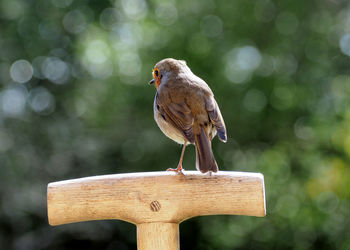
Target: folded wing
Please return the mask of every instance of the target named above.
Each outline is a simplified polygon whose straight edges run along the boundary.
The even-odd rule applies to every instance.
[[[206,109],[208,113],[208,115],[211,121],[215,127],[217,131],[217,134],[220,140],[224,142],[228,141],[227,140],[227,137],[225,124],[218,105],[215,100],[213,96],[206,101]]]
[[[156,97],[156,103],[158,111],[165,120],[167,122],[171,123],[179,132],[183,134],[184,138],[190,143],[194,143],[194,138],[192,125],[194,120],[191,110],[185,102],[179,103],[170,102],[166,101],[160,101],[158,94]]]

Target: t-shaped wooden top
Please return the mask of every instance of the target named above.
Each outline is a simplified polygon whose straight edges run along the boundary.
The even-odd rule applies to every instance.
[[[170,172],[155,172],[120,174],[90,177],[51,183],[48,186],[47,200],[48,204],[48,216],[50,225],[54,225],[93,220],[117,219],[127,221],[138,226],[138,249],[178,249],[178,223],[195,216],[224,214],[236,215],[265,216],[266,212],[265,204],[264,181],[263,175],[258,173],[234,172],[221,171],[212,175],[204,175],[196,171],[185,171],[183,175]],[[152,239],[152,235],[159,241],[165,242],[156,242]]]

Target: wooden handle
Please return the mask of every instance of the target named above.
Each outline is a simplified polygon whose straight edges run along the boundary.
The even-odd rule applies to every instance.
[[[179,250],[179,223],[168,223],[156,222],[154,223],[145,223],[137,225],[137,249],[140,250]]]
[[[195,216],[220,214],[264,216],[265,211],[264,179],[262,174],[255,173],[233,172],[221,171],[210,176],[202,174],[196,171],[186,171],[183,175],[170,172],[156,172],[121,174],[97,176],[50,183],[47,190],[48,216],[50,225],[55,225],[92,220],[115,219],[123,220],[136,224],[150,223],[154,222],[177,223]]]

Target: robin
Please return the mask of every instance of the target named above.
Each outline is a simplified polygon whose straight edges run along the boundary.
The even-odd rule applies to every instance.
[[[203,173],[210,172],[218,172],[218,166],[213,154],[211,146],[211,141],[217,133],[220,140],[226,143],[227,139],[225,124],[218,105],[214,98],[213,92],[204,80],[193,74],[185,61],[168,58],[160,61],[156,64],[152,72],[153,78],[148,84],[154,84],[157,90],[154,101],[154,117],[157,124],[163,133],[168,137],[183,146],[179,162],[176,169],[169,168],[168,171],[182,172],[183,168],[182,163],[185,150],[187,144],[194,144],[196,148],[196,168]]]

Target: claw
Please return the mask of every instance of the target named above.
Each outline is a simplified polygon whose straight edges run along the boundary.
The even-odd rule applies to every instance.
[[[182,167],[182,165],[177,165],[179,166],[175,169],[173,168],[169,168],[165,171],[171,171],[175,172],[179,174],[183,174],[183,170],[184,170]]]

